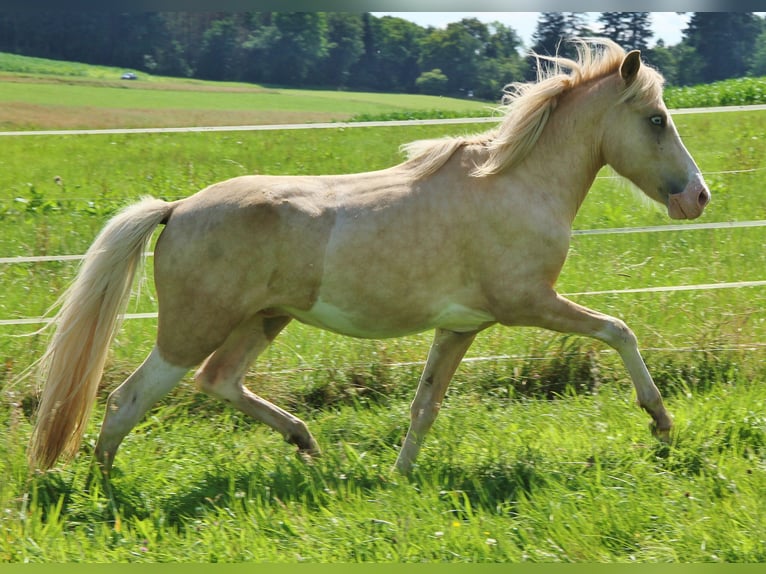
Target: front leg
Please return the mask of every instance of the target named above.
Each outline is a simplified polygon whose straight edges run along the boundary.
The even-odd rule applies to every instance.
[[[475,338],[477,332],[459,333],[437,328],[428,358],[417,389],[416,395],[411,405],[411,424],[395,464],[397,470],[405,474],[409,473],[419,452],[425,435],[431,427],[439,411],[448,386],[465,353]]]
[[[635,336],[631,329],[621,320],[589,309],[570,301],[550,290],[548,296],[537,298],[524,322],[525,325],[542,327],[560,332],[586,335],[603,341],[618,351],[635,387],[639,405],[651,415],[654,421],[653,432],[660,439],[667,440],[672,426],[672,420],[665,407],[661,396],[640,354]]]

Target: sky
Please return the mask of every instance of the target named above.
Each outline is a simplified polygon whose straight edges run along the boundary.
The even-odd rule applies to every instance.
[[[481,21],[487,23],[498,21],[513,28],[519,35],[527,48],[531,47],[531,37],[535,31],[540,12],[372,12],[376,16],[390,15],[403,18],[425,27],[430,25],[441,29],[450,23],[456,22],[464,18],[476,18]],[[674,45],[680,42],[682,38],[682,33],[691,14],[679,14],[675,12],[652,12],[651,17],[654,36],[650,41],[649,45],[654,46],[658,39],[662,39],[666,46]],[[587,12],[593,23],[598,19],[599,12]]]

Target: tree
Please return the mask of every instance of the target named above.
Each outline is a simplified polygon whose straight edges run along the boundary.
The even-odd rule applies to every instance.
[[[444,75],[440,69],[436,68],[428,72],[425,72],[418,77],[416,81],[416,87],[420,93],[434,95],[443,95],[447,93],[448,77]]]
[[[729,78],[743,76],[748,70],[751,57],[754,52],[757,38],[761,30],[761,20],[751,12],[694,12],[684,32],[684,42],[698,54],[702,61],[701,74],[698,81],[707,83]]]
[[[703,71],[705,64],[704,60],[696,50],[687,43],[682,42],[672,48],[671,51],[677,64],[676,69],[675,81],[677,85],[684,86],[698,84],[703,82]]]
[[[230,79],[235,71],[235,65],[238,44],[236,36],[236,26],[232,17],[214,21],[203,36],[201,49],[196,71],[198,77],[210,80],[221,80]]]
[[[762,18],[760,22],[761,30],[756,40],[748,71],[749,74],[755,76],[762,76],[766,75],[766,20]]]
[[[562,42],[570,36],[567,19],[564,12],[542,12],[537,23],[535,32],[532,37],[532,49],[536,54],[551,56],[555,55],[559,52]]]
[[[532,37],[532,51],[537,54],[545,56],[562,56],[571,59],[577,57],[576,48],[567,42],[575,37],[591,35],[585,25],[583,14],[576,12],[543,12],[538,20],[535,32]],[[538,73],[538,65],[536,61],[528,68],[527,79],[535,79]]]
[[[674,50],[667,48],[662,40],[659,40],[656,45],[643,53],[642,56],[646,63],[655,68],[663,75],[667,83],[671,85],[678,85],[678,64]]]
[[[195,71],[201,52],[204,34],[215,20],[220,19],[220,15],[203,12],[167,12],[161,14],[167,28],[172,43],[177,46],[182,58],[181,66],[184,71],[183,76],[189,76],[195,75]],[[162,71],[168,75],[175,75],[170,72]]]
[[[378,46],[380,25],[379,24],[380,19],[373,16],[366,12],[361,15],[362,25],[362,40],[363,50],[360,57],[350,70],[350,86],[357,89],[361,88],[366,89],[377,89],[377,84],[380,80],[380,76],[377,72],[378,64]]]
[[[538,20],[536,29],[532,37],[532,51],[537,54],[545,56],[560,56],[573,59],[577,56],[576,48],[568,42],[571,38],[593,35],[586,25],[583,12],[543,12]],[[527,69],[526,76],[528,80],[534,80],[538,74],[538,62],[533,62]]]
[[[372,87],[378,89],[405,92],[415,92],[415,81],[420,74],[421,69],[418,62],[420,55],[420,44],[427,33],[425,29],[408,20],[391,16],[385,16],[374,21],[371,26],[366,52],[367,58],[360,61],[364,67],[358,71],[360,78],[368,77]]]
[[[488,26],[490,35],[485,47],[485,56],[480,63],[478,79],[477,84],[474,89],[474,95],[478,98],[496,101],[501,98],[503,87],[515,81],[520,81],[524,79],[528,67],[520,52],[522,42],[518,35],[513,29],[497,21]]]
[[[270,13],[253,17],[246,39],[242,42],[241,47],[243,53],[242,60],[242,80],[257,83],[267,83],[272,81],[270,59],[275,46],[281,41],[281,32],[272,22]]]
[[[488,26],[489,38],[485,45],[485,57],[492,59],[505,59],[520,60],[520,51],[523,45],[522,40],[514,29],[496,20]]]
[[[601,34],[615,41],[627,50],[637,49],[643,51],[648,49],[648,43],[652,36],[650,14],[646,12],[602,12],[598,20],[602,27]]]
[[[361,16],[356,14],[331,12],[327,14],[327,56],[324,63],[323,83],[329,84],[335,87],[346,87],[349,83],[352,66],[358,61],[364,50],[363,36],[363,26]]]
[[[489,34],[486,25],[474,18],[448,24],[446,29],[433,29],[421,44],[421,53],[419,61],[421,69],[428,70],[437,68],[443,71],[448,78],[447,89],[450,94],[457,95],[464,94],[475,89],[478,81],[480,62],[489,38]]]
[[[262,62],[267,80],[272,83],[285,85],[322,84],[321,64],[328,54],[327,25],[327,14],[318,12],[302,12],[288,13],[276,12],[271,14],[270,23],[275,29],[271,37],[272,43],[268,46]]]

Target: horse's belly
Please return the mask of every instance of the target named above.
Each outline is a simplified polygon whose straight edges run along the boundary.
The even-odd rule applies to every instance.
[[[475,309],[456,303],[450,303],[443,308],[434,321],[434,327],[439,327],[448,330],[458,332],[464,332],[475,331],[497,321],[496,318],[486,311],[479,309]]]
[[[399,309],[355,310],[343,309],[330,303],[318,299],[308,311],[288,308],[284,309],[298,320],[304,323],[344,335],[370,339],[400,337],[420,332],[438,327],[458,332],[474,331],[495,322],[495,318],[485,311],[473,309],[460,304],[451,302],[439,307],[436,311],[425,312],[418,310],[407,313]]]

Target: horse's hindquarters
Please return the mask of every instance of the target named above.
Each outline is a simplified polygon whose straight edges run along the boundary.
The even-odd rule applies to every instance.
[[[307,309],[313,304],[321,272],[323,248],[333,219],[322,212],[312,213],[298,205],[299,200],[270,201],[259,185],[257,177],[220,183],[216,189],[206,190],[180,203],[157,242],[154,259],[156,291],[159,303],[158,346],[164,355],[175,364],[191,367],[198,364],[219,347],[239,324],[258,314],[288,304]]]

